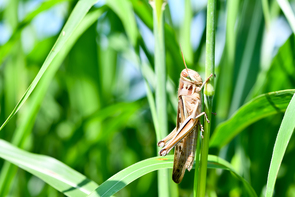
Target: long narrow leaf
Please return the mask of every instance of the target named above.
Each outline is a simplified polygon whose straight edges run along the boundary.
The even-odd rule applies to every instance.
[[[93,191],[98,185],[94,182],[88,179],[84,176],[78,172],[74,170],[57,160],[53,158],[30,153],[20,149],[3,140],[0,139],[0,157],[14,164],[38,177],[59,191],[63,193],[68,196],[85,196]]]
[[[278,113],[285,111],[292,97],[295,92],[295,88],[290,90],[286,90],[264,94],[255,98],[243,106],[227,121],[219,125],[215,130],[212,136],[210,143],[210,147],[221,147],[226,144],[240,132],[245,128],[251,124],[265,117]]]
[[[80,24],[79,26],[69,39],[67,44],[63,50],[55,57],[50,67],[44,75],[38,86],[35,91],[30,98],[30,102],[26,111],[24,117],[18,125],[12,139],[12,144],[16,146],[22,147],[23,142],[27,139],[31,132],[36,118],[36,114],[38,113],[41,103],[43,100],[50,84],[56,72],[60,66],[62,62],[72,47],[77,40],[85,30],[89,28],[89,26],[95,22],[100,15],[104,12],[104,8],[101,8],[88,14],[87,15]],[[10,188],[11,180],[10,178],[15,176],[16,171],[14,166],[9,163],[4,163],[1,171],[0,178],[0,191],[3,192],[3,188]]]
[[[166,86],[166,67],[165,60],[166,62],[165,50],[164,27],[164,14],[162,6],[165,6],[161,0],[155,0],[154,5],[152,1],[151,3],[153,10],[153,15],[154,27],[153,31],[155,39],[154,38],[155,45],[154,58],[155,66],[155,70],[157,85],[155,90],[156,92],[155,97],[158,122],[156,133],[157,141],[160,141],[163,137],[167,135],[168,127],[167,103]],[[169,196],[169,187],[168,170],[159,170],[158,173],[158,193],[159,197],[164,197]]]
[[[247,82],[247,79],[249,75],[251,66],[251,61],[254,55],[255,44],[256,45],[259,38],[259,28],[262,21],[261,6],[261,2],[256,0],[255,5],[255,6],[253,10],[253,15],[251,21],[252,28],[249,29],[247,40],[243,54],[242,58],[241,63],[240,69],[237,77],[237,81],[235,85],[229,114],[231,115],[242,105],[244,100],[243,96]]]
[[[295,94],[294,94],[287,108],[283,119],[278,133],[274,148],[272,157],[269,171],[268,176],[267,184],[266,197],[270,197],[273,196],[274,188],[275,183],[282,160],[286,150],[289,143],[289,141],[293,133],[295,126],[294,116],[295,112]]]
[[[169,155],[165,157],[155,157],[144,160],[133,165],[121,171],[110,178],[101,185],[94,191],[88,196],[93,197],[103,197],[110,196],[114,194],[120,190],[128,185],[128,184],[146,174],[156,170],[168,168],[173,168],[173,156]],[[248,192],[249,196],[256,196],[255,192],[248,182],[236,173],[233,167],[226,161],[213,155],[208,155],[208,168],[228,170],[237,176],[243,183],[245,187]]]
[[[20,100],[11,113],[5,121],[0,128],[0,131],[7,124],[10,119],[14,116],[24,103],[30,95],[35,88],[38,83],[45,72],[54,58],[58,53],[65,45],[65,44],[68,39],[72,34],[93,4],[97,1],[95,0],[84,0],[82,1],[78,1],[67,22],[62,30],[62,31],[52,49],[43,64],[37,75],[32,82]]]

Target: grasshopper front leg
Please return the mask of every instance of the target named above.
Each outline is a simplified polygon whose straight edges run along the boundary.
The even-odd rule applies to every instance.
[[[195,90],[198,92],[200,92],[204,86],[210,79],[213,75],[212,72],[209,77],[204,81],[200,87]],[[215,76],[215,75],[214,74],[214,76]]]

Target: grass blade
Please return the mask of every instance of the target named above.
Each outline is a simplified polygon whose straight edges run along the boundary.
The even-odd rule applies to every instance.
[[[194,61],[193,62],[194,57],[193,56],[193,52],[191,44],[191,25],[193,13],[192,14],[191,1],[189,0],[185,0],[184,3],[185,8],[183,25],[181,29],[180,27],[180,42],[183,52],[185,55],[186,62],[188,65],[192,65]]]
[[[166,74],[165,57],[164,36],[163,22],[164,22],[163,18],[163,14],[161,11],[161,15],[158,21],[158,16],[156,16],[156,10],[154,10],[154,25],[155,47],[155,71],[157,84],[156,87],[156,103],[157,111],[159,122],[159,131],[155,131],[157,132],[157,140],[160,141],[166,134],[167,136],[167,109],[166,88]]]
[[[132,8],[132,5],[130,1],[126,0],[108,0],[107,3],[107,4],[120,18],[124,26],[127,33],[128,37],[130,40],[132,45],[135,46],[137,39],[138,33],[135,18]]]
[[[82,1],[78,1],[67,22],[62,30],[62,31],[52,49],[48,55],[37,75],[32,82],[20,100],[11,113],[5,121],[0,128],[0,131],[8,122],[18,111],[33,91],[43,75],[51,63],[54,58],[65,45],[65,44],[73,32],[84,17],[93,4],[97,1],[95,0],[86,0]]]
[[[271,17],[270,16],[270,12],[269,5],[267,0],[262,0],[262,5],[264,17],[265,23],[266,25],[266,29],[269,30],[270,26]]]
[[[204,109],[207,116],[210,121],[211,119],[211,114],[213,105],[214,89],[215,62],[215,34],[216,12],[216,0],[209,0],[207,6],[207,12],[206,47],[206,51],[205,74],[205,80],[211,75],[213,75],[205,86],[204,93]],[[208,152],[209,147],[210,129],[211,125],[206,121],[204,121],[204,131],[203,138],[201,142],[201,150],[199,171],[198,178],[194,184],[194,196],[198,196],[201,197],[206,195],[207,162]]]
[[[22,22],[20,22],[13,33],[8,41],[2,46],[1,45],[0,56],[0,63],[4,62],[3,61],[9,54],[12,48],[15,44],[20,38],[20,35],[23,29],[28,25],[29,25],[32,20],[39,14],[44,11],[49,9],[57,4],[67,1],[68,0],[50,0],[52,1],[47,1],[43,2],[40,6],[27,15]]]
[[[169,155],[165,157],[155,157],[144,160],[137,163],[119,172],[110,178],[102,184],[94,191],[88,196],[92,197],[97,197],[110,196],[114,194],[135,180],[146,174],[156,170],[169,168],[173,168],[173,155]],[[208,168],[216,169],[220,169],[227,170],[233,173],[238,179],[242,181],[245,187],[248,192],[249,196],[256,196],[255,192],[248,182],[244,179],[237,173],[235,171],[231,164],[224,160],[218,157],[209,154],[208,159]],[[195,167],[195,163],[193,167]]]
[[[265,117],[278,113],[284,112],[286,109],[292,97],[295,92],[295,88],[290,90],[286,90],[264,94],[257,97],[252,100],[243,106],[228,120],[217,127],[211,139],[210,144],[211,147],[221,147],[225,145],[232,139],[240,132],[245,128],[251,124]]]
[[[98,185],[94,182],[88,179],[84,176],[78,172],[72,169],[59,161],[47,156],[43,156],[27,152],[18,148],[3,140],[0,140],[0,157],[14,164],[38,177],[59,191],[63,193],[68,196],[85,196],[93,191]]]
[[[286,0],[277,0],[278,3],[285,15],[294,34],[295,34],[295,16],[293,12],[289,2]]]
[[[260,1],[256,1],[255,6],[253,11],[253,15],[251,21],[252,28],[250,28],[249,33],[247,39],[247,41],[242,58],[241,63],[240,69],[237,78],[237,82],[235,85],[234,91],[232,99],[232,103],[230,109],[229,115],[231,115],[243,104],[244,100],[243,96],[244,94],[245,87],[247,84],[247,79],[249,75],[250,71],[251,63],[252,58],[253,58],[255,46],[257,42],[258,38],[259,28],[262,21],[261,7],[261,3]]]
[[[226,59],[224,63],[218,67],[220,68],[217,81],[216,93],[215,97],[216,101],[216,111],[218,111],[218,115],[217,118],[220,117],[218,122],[223,121],[228,117],[228,113],[231,102],[232,83],[233,79],[235,57],[237,37],[237,32],[236,27],[240,1],[233,0],[229,0],[227,3],[227,9],[226,30],[226,36],[225,51]],[[217,90],[221,90],[222,88],[222,92]]]
[[[266,197],[271,197],[273,196],[274,188],[278,172],[286,150],[289,143],[289,141],[293,133],[295,126],[294,116],[295,112],[295,94],[294,94],[287,108],[280,127],[276,140],[274,147],[273,153],[270,166],[268,175],[266,193]]]
[[[167,135],[168,127],[167,107],[166,84],[166,72],[165,57],[164,23],[164,19],[162,6],[165,6],[161,0],[155,0],[155,2],[152,2],[153,11],[153,15],[155,44],[155,50],[154,54],[156,79],[157,82],[155,99],[156,101],[156,108],[157,112],[158,124],[156,127],[156,133],[157,141],[159,141]],[[160,197],[169,196],[169,175],[168,170],[160,170],[158,173],[158,193]]]
[[[35,122],[36,116],[39,110],[41,103],[43,100],[50,84],[56,72],[60,66],[66,56],[72,47],[85,30],[89,28],[89,26],[95,22],[100,15],[104,12],[104,8],[101,8],[88,14],[87,15],[80,24],[79,26],[69,39],[66,46],[64,48],[54,59],[50,67],[44,75],[40,81],[34,92],[30,98],[28,108],[25,112],[24,117],[16,129],[12,139],[12,144],[19,147],[23,147],[23,143],[28,137],[31,133],[33,126]],[[9,189],[11,184],[11,177],[15,177],[15,167],[10,164],[6,162],[2,168],[0,176],[0,195],[5,195],[5,190]]]

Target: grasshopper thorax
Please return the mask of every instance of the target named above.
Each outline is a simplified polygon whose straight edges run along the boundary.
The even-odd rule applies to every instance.
[[[201,86],[202,84],[202,79],[200,75],[196,71],[189,69],[183,69],[180,75],[180,76],[184,83],[190,83],[194,85]]]

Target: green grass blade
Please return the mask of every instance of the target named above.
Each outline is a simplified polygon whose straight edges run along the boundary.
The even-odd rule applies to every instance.
[[[23,141],[26,136],[22,130],[25,130],[31,126],[27,125],[35,121],[35,116],[38,112],[40,105],[44,98],[50,84],[55,74],[66,57],[71,49],[74,45],[78,39],[105,11],[105,7],[103,7],[88,14],[87,14],[76,30],[74,31],[72,35],[69,39],[66,46],[64,46],[63,50],[56,56],[52,62],[51,66],[43,76],[42,80],[41,80],[36,88],[34,93],[30,99],[31,99],[28,112],[20,125],[17,130],[13,138],[12,143],[17,146],[21,146]]]
[[[8,54],[10,54],[12,48],[15,44],[20,38],[20,35],[23,29],[28,25],[29,25],[32,20],[39,14],[44,11],[49,9],[57,4],[61,3],[68,0],[53,0],[49,1],[46,1],[42,3],[39,7],[35,9],[25,17],[23,21],[19,23],[15,30],[8,41],[2,46],[1,45],[0,56],[0,65],[2,62]]]
[[[157,141],[159,141],[167,135],[168,127],[167,106],[166,83],[166,67],[165,62],[166,58],[165,53],[164,27],[164,19],[162,6],[162,1],[156,0],[153,9],[154,32],[155,42],[155,50],[154,55],[156,79],[157,82],[155,99],[156,103],[157,116],[158,120],[158,124],[156,127],[156,133]],[[158,194],[160,197],[169,196],[169,179],[171,182],[169,175],[168,170],[160,170],[158,173]]]
[[[11,113],[5,121],[0,128],[0,131],[7,124],[10,119],[14,116],[24,103],[33,91],[43,75],[51,63],[54,58],[65,45],[65,44],[73,32],[84,17],[93,4],[97,1],[95,0],[85,0],[83,1],[78,1],[67,22],[62,30],[62,31],[52,49],[43,64],[37,75],[32,82],[20,100]]]
[[[234,91],[232,99],[232,103],[230,109],[229,115],[231,115],[243,104],[244,100],[243,96],[245,88],[246,87],[249,74],[250,73],[251,61],[254,55],[254,52],[255,46],[257,42],[259,34],[259,28],[262,21],[261,7],[261,3],[260,1],[256,1],[255,6],[253,11],[253,15],[251,21],[251,28],[249,29],[249,33],[247,37],[247,40],[245,48],[242,57],[240,69],[237,77],[237,81],[235,85]]]
[[[214,155],[208,155],[208,162],[207,167],[213,169],[220,169],[227,170],[234,174],[243,184],[248,194],[248,196],[251,196],[256,197],[257,195],[253,188],[252,187],[242,176],[237,173],[232,165],[226,161]]]
[[[255,84],[252,89],[251,93],[247,97],[249,98],[248,101],[253,98],[254,98],[262,93],[270,92],[278,90],[289,89],[293,89],[294,85],[292,72],[288,73],[284,70],[290,70],[290,71],[294,69],[294,59],[293,61],[295,50],[295,34],[291,34],[285,42],[279,49],[276,55],[272,59],[273,53],[272,55],[272,50],[268,51],[270,47],[274,47],[276,45],[268,46],[268,49],[264,50],[267,53],[263,53],[265,59],[267,55],[270,60],[264,60],[261,64],[260,71]],[[263,43],[269,45],[268,40],[272,39],[271,37]],[[280,83],[277,83],[276,79],[280,79]]]
[[[162,8],[164,1],[162,0],[154,0],[150,1],[155,3],[155,14],[156,18],[154,18],[158,21],[162,20],[162,15],[161,17],[162,13]]]
[[[74,170],[57,160],[53,158],[47,156],[43,156],[27,152],[18,148],[3,140],[0,140],[0,157],[16,165],[25,170],[38,177],[47,183],[61,192],[68,196],[85,196],[91,193],[94,189],[98,187],[96,183],[88,179],[84,176],[78,172]]]
[[[221,147],[225,145],[239,133],[245,128],[251,124],[265,117],[278,113],[284,112],[286,109],[292,97],[295,92],[295,89],[289,89],[291,90],[286,90],[264,94],[257,97],[250,101],[246,104],[241,107],[230,119],[223,123],[218,126],[212,136],[210,143],[210,147]]]
[[[266,26],[266,29],[269,30],[271,18],[270,16],[270,12],[269,5],[267,0],[262,0],[262,5],[264,17],[265,22]]]
[[[223,121],[228,117],[229,108],[231,103],[231,94],[233,86],[232,84],[233,78],[235,57],[237,37],[237,19],[239,8],[240,1],[232,0],[227,0],[227,5],[226,31],[225,56],[225,63],[219,66],[219,70],[217,78],[217,83],[215,99],[216,101],[216,111],[218,111],[218,122]]]
[[[155,71],[157,84],[156,85],[156,101],[157,113],[159,120],[159,131],[155,131],[157,132],[157,138],[158,142],[160,140],[167,135],[167,109],[166,88],[166,72],[165,59],[164,34],[164,30],[163,25],[164,21],[163,16],[164,18],[162,11],[159,20],[157,15],[156,17],[156,11],[154,8],[154,25],[155,47]]]
[[[155,101],[151,88],[148,82],[148,76],[147,78],[148,72],[147,74],[147,69],[144,69],[144,67],[148,67],[143,65],[144,64],[141,60],[140,65],[141,63],[141,68],[142,74],[144,78],[144,83],[146,90],[147,98],[150,108],[152,116],[154,126],[156,131],[160,130],[159,129],[158,127],[159,125],[157,115]]]
[[[216,25],[215,27],[216,21],[216,0],[208,0],[207,7],[207,15],[206,38],[206,52],[205,73],[205,77],[204,81],[211,75],[213,75],[205,86],[204,91],[204,110],[208,118],[211,122],[211,115],[213,104],[213,99],[215,91],[214,87],[215,65],[215,31]],[[211,125],[206,121],[204,121],[204,128],[203,139],[201,140],[200,161],[199,171],[198,178],[194,184],[194,196],[202,197],[206,195],[207,163],[209,144]]]
[[[151,31],[153,27],[153,15],[150,8],[150,5],[147,5],[149,4],[139,0],[131,0],[131,1],[133,8],[133,9],[136,14],[144,23]]]
[[[295,16],[293,12],[289,2],[286,0],[277,0],[278,3],[286,17],[293,32],[294,35],[295,33]]]
[[[72,47],[85,30],[89,28],[90,25],[94,23],[97,19],[104,11],[104,7],[101,8],[86,15],[82,22],[80,23],[78,27],[69,39],[66,46],[64,48],[54,59],[50,67],[44,75],[40,81],[34,92],[30,98],[28,108],[24,113],[23,118],[16,129],[12,139],[12,144],[16,146],[23,147],[23,142],[27,139],[31,132],[38,112],[41,104],[44,98],[50,84],[56,72]],[[0,178],[0,193],[2,196],[5,188],[10,188],[11,181],[10,177],[15,177],[15,167],[8,163],[5,163],[1,171]]]
[[[110,196],[114,194],[135,180],[148,173],[152,172],[156,170],[170,168],[170,170],[173,166],[173,155],[169,155],[165,157],[155,157],[144,160],[137,163],[119,172],[100,185],[96,190],[92,192],[89,196],[93,197],[97,197]],[[231,164],[224,160],[216,156],[208,155],[208,168],[215,169],[220,169],[227,170],[233,173],[238,179],[242,181],[245,187],[248,192],[249,196],[256,196],[255,192],[248,182],[245,180],[237,173],[235,171]],[[193,167],[195,167],[195,163]]]
[[[176,36],[174,31],[169,25],[165,24],[164,26],[165,40],[164,45],[165,43],[165,50],[167,50],[166,54],[167,53],[170,53],[171,59],[172,57],[173,64],[168,64],[165,66],[170,66],[172,67],[166,69],[169,71],[169,76],[175,81],[179,79],[179,74],[183,68],[183,61],[180,52],[179,42],[176,40]],[[131,0],[133,7],[133,9],[136,14],[143,23],[152,31],[153,29],[153,15],[151,11],[150,6],[143,2],[144,1],[136,0]]]
[[[106,3],[118,16],[121,20],[124,26],[127,33],[128,37],[130,40],[132,45],[135,46],[137,39],[138,33],[138,29],[136,23],[135,17],[132,9],[132,5],[130,1],[128,0],[108,0]]]
[[[193,52],[191,42],[191,25],[193,13],[192,14],[191,1],[189,0],[185,0],[184,3],[185,8],[183,26],[182,24],[182,28],[180,28],[180,42],[186,62],[188,65],[192,65],[194,61],[193,60]]]
[[[295,126],[294,116],[295,112],[295,94],[294,94],[287,108],[280,127],[276,140],[274,147],[273,153],[270,166],[268,175],[266,193],[266,197],[271,197],[273,196],[274,188],[279,169],[281,165],[282,160],[294,130]]]

